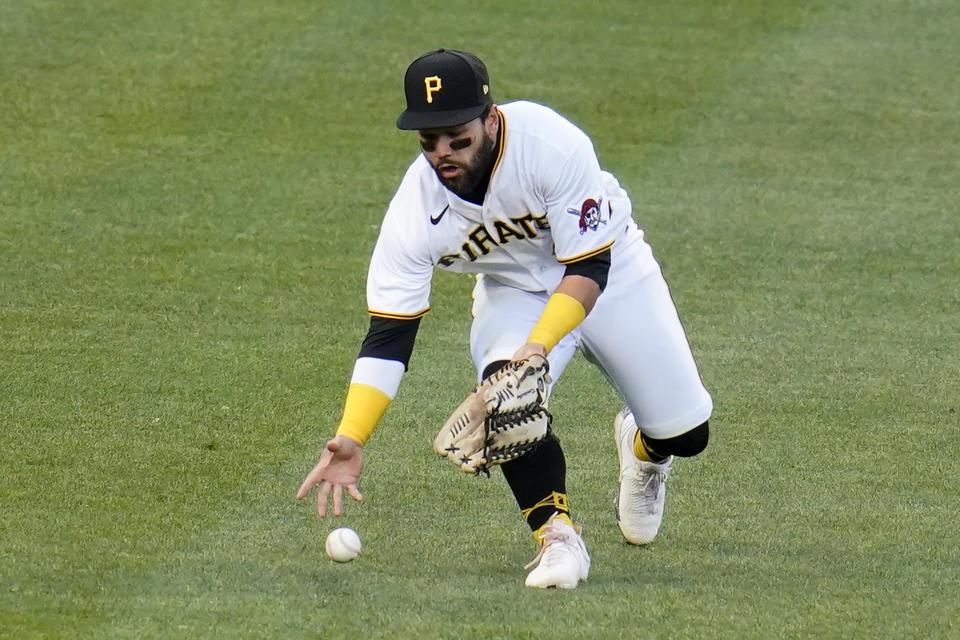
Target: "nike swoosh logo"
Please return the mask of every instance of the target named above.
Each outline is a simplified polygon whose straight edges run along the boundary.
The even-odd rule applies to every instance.
[[[437,225],[441,220],[444,215],[449,208],[449,204],[435,217],[430,215],[430,221],[433,225]]]

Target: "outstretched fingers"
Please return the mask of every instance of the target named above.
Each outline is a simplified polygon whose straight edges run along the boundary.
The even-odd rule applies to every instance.
[[[363,497],[359,491],[357,484],[350,484],[346,486],[348,493],[355,501],[360,502],[363,500]]]
[[[357,481],[362,472],[363,460],[360,445],[346,437],[337,436],[326,444],[317,464],[310,472],[297,492],[297,499],[303,499],[316,485],[317,489],[317,513],[322,518],[327,516],[329,505],[331,501],[334,515],[339,516],[343,514],[343,490],[346,486],[348,494],[356,501],[362,501],[362,497],[357,487]]]
[[[343,512],[343,504],[342,489],[343,489],[341,485],[333,485],[333,507],[335,516],[341,516]]]
[[[322,456],[320,461],[311,471],[307,476],[297,492],[296,499],[301,499],[307,495],[314,485],[321,481],[325,470],[328,465],[329,461]]]
[[[328,499],[332,485],[328,482],[325,481],[320,484],[320,488],[318,492],[318,514],[321,518],[325,518],[327,514],[327,505]],[[335,511],[335,515],[340,515],[340,514]]]
[[[328,509],[328,501],[332,494],[333,516],[341,516],[343,513],[343,489],[346,488],[348,495],[356,501],[360,503],[363,499],[356,484],[344,485],[332,483],[325,481],[321,485],[318,494],[318,514],[322,517],[326,517]]]
[[[314,473],[309,474],[300,487],[296,495],[296,499],[299,500],[305,497],[316,483],[316,481],[313,477]]]

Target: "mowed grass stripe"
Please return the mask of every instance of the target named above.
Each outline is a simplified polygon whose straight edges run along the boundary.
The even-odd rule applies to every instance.
[[[13,542],[4,546],[8,559],[11,611],[3,623],[52,630],[97,618],[96,598],[106,589],[109,600],[142,565],[161,561],[185,540],[217,520],[223,498],[216,492],[240,490],[264,463],[252,461],[276,443],[275,424],[295,420],[318,384],[301,383],[273,363],[287,352],[286,364],[322,366],[330,340],[299,305],[317,294],[302,290],[302,281],[336,282],[336,274],[321,275],[307,257],[316,244],[307,240],[297,242],[298,253],[287,258],[282,252],[299,240],[299,229],[278,222],[285,235],[259,230],[274,208],[247,210],[238,216],[234,190],[245,182],[215,159],[227,144],[211,149],[189,131],[179,132],[177,113],[196,115],[197,87],[172,91],[190,69],[191,59],[180,60],[170,74],[90,73],[83,57],[129,60],[138,49],[122,36],[128,24],[111,24],[106,42],[92,37],[89,49],[70,47],[71,72],[86,68],[91,95],[78,96],[67,74],[37,74],[50,85],[27,84],[29,90],[53,98],[49,138],[58,144],[52,149],[30,147],[35,129],[21,129],[29,181],[23,189],[8,173],[4,177],[4,235],[10,239],[4,254],[4,388],[10,394],[4,404],[5,493],[16,500],[17,512],[7,521]],[[143,31],[176,51],[181,33],[156,26],[150,14],[132,19]],[[87,15],[51,36],[55,44],[96,29],[102,17]],[[121,109],[121,125],[100,126],[100,99]],[[142,99],[162,108],[156,120],[122,106]],[[260,388],[265,404],[247,401],[256,387],[250,372],[271,380]],[[223,67],[202,76],[215,85],[223,71],[235,74],[228,56]],[[316,397],[307,411],[334,411]],[[211,55],[201,51],[194,63],[209,65],[219,49]],[[218,125],[213,107],[207,127]],[[282,420],[273,410],[285,403]],[[280,285],[273,268],[286,274]],[[248,151],[261,140],[244,141]],[[235,223],[219,222],[225,212]],[[240,26],[223,16],[222,25]],[[153,63],[153,47],[145,55]]]
[[[677,637],[829,633],[873,627],[876,636],[913,625],[919,635],[934,630],[948,602],[933,597],[915,614],[890,604],[892,590],[917,595],[922,578],[950,587],[950,550],[936,550],[896,529],[886,537],[883,518],[892,498],[906,517],[919,513],[919,530],[951,540],[946,521],[930,522],[950,483],[921,483],[919,498],[899,501],[899,485],[877,484],[874,463],[897,463],[901,451],[927,454],[912,440],[930,435],[925,427],[948,389],[918,363],[949,367],[934,332],[921,332],[925,342],[902,335],[873,349],[857,346],[858,358],[821,379],[824,348],[844,351],[859,327],[884,327],[868,295],[854,296],[850,314],[859,323],[831,339],[837,325],[824,315],[844,292],[828,291],[810,302],[817,289],[788,276],[818,274],[825,282],[837,264],[848,273],[862,261],[845,264],[846,249],[821,223],[819,238],[837,256],[832,261],[794,242],[793,227],[774,234],[775,209],[788,201],[781,193],[797,190],[786,209],[798,223],[820,221],[803,210],[818,204],[830,205],[849,189],[838,177],[833,191],[806,196],[789,175],[743,175],[704,161],[734,148],[740,162],[760,157],[774,167],[785,156],[763,144],[772,126],[768,109],[779,105],[776,89],[789,85],[771,62],[779,56],[788,69],[798,46],[812,49],[826,23],[858,25],[858,33],[868,36],[886,31],[864,4],[829,15],[787,37],[773,20],[773,40],[736,34],[757,48],[741,51],[740,66],[722,55],[695,75],[679,136],[662,141],[663,148],[642,167],[651,173],[641,182],[615,166],[638,200],[648,199],[643,215],[666,266],[710,385],[719,401],[716,447],[703,460],[683,465],[674,485],[666,538],[652,550],[625,549],[610,522],[609,485],[614,463],[608,441],[608,393],[582,369],[574,368],[562,391],[566,404],[557,409],[567,422],[564,441],[576,457],[576,503],[590,527],[594,580],[574,594],[530,594],[521,587],[518,563],[527,559],[508,494],[496,483],[471,483],[423,452],[440,409],[432,405],[454,406],[457,390],[446,391],[436,402],[425,402],[448,372],[425,372],[454,356],[468,368],[456,339],[441,334],[463,331],[463,318],[443,307],[463,307],[463,286],[446,279],[435,313],[426,322],[424,337],[440,341],[440,349],[422,340],[408,385],[379,437],[366,483],[371,501],[352,516],[368,543],[367,565],[336,568],[323,563],[319,528],[306,505],[294,505],[287,494],[300,482],[304,436],[315,433],[335,412],[361,325],[350,316],[346,330],[333,334],[310,325],[313,306],[299,298],[334,293],[317,313],[328,327],[343,320],[325,304],[344,310],[355,303],[363,275],[345,276],[342,293],[322,280],[341,273],[332,262],[365,257],[350,241],[374,235],[331,205],[316,212],[346,227],[338,241],[300,247],[307,221],[277,227],[284,219],[282,207],[258,224],[274,191],[252,205],[237,197],[234,218],[218,219],[219,201],[196,210],[203,224],[189,231],[188,244],[204,237],[225,243],[226,251],[200,251],[187,245],[162,260],[165,270],[187,256],[196,299],[187,305],[174,283],[168,290],[170,325],[194,327],[195,358],[207,364],[175,361],[177,341],[155,333],[151,338],[169,356],[120,368],[123,383],[157,367],[152,379],[176,381],[170,386],[147,387],[166,401],[138,399],[133,412],[145,422],[157,405],[190,418],[158,439],[147,423],[132,443],[99,439],[100,454],[116,458],[98,479],[103,490],[122,486],[130,467],[148,470],[139,483],[169,488],[161,513],[182,522],[151,543],[147,532],[165,530],[147,507],[121,490],[117,512],[134,510],[95,546],[105,551],[121,540],[143,556],[88,560],[84,530],[107,500],[99,499],[75,515],[77,525],[48,575],[62,572],[62,579],[14,583],[32,592],[20,629],[60,628],[88,615],[79,635],[385,635],[403,626],[435,638],[451,627],[451,609],[484,612],[453,624],[466,637],[533,634],[550,623],[559,637],[581,635],[586,624],[614,637],[658,619]],[[110,432],[119,409],[107,412],[107,420],[89,419],[113,398],[102,377],[88,381],[93,402],[62,414],[96,423],[33,464],[64,464],[64,452],[76,451],[74,469],[87,441]],[[610,146],[613,163],[626,162],[605,125],[619,120],[634,99],[611,100],[608,115],[575,99],[581,86],[551,90],[567,111]],[[201,303],[222,288],[207,282],[206,272],[230,281],[272,267],[275,279],[257,279],[252,298],[242,293],[216,313]],[[896,360],[918,353],[912,373],[919,375],[921,399],[893,404],[887,399]],[[410,150],[390,144],[367,171],[392,173],[377,185],[385,193]],[[830,445],[851,443],[863,452],[832,475],[810,471],[835,460]],[[828,533],[843,533],[853,522],[856,535],[845,535],[825,551],[799,539],[821,525]],[[844,214],[853,230],[863,222],[857,202],[869,203],[871,194],[855,188]],[[68,345],[63,355],[91,359],[100,339]],[[621,26],[619,37],[599,45],[596,61],[610,57],[631,33]],[[817,130],[799,108],[794,123],[798,144]],[[768,88],[771,95],[759,104],[745,98],[738,84]],[[668,69],[683,69],[688,30],[677,29],[678,59]],[[823,173],[812,176],[815,187],[828,183],[838,159],[821,160]],[[909,317],[908,303],[895,296],[884,298],[898,317]],[[540,64],[568,70],[575,57],[548,56]],[[16,547],[41,562],[53,545]],[[92,311],[79,325],[89,336],[100,324]],[[899,240],[898,223],[888,216],[874,217]],[[703,176],[701,191],[670,178]],[[930,23],[896,14],[897,24],[915,24],[931,32]],[[256,146],[249,139],[228,157],[234,162]],[[837,500],[825,479],[853,489]],[[956,470],[947,457],[931,460],[936,471]],[[249,239],[229,235],[236,226],[257,230]],[[564,12],[545,26],[585,19]],[[849,113],[827,112],[829,122],[851,122]],[[811,524],[790,529],[818,503]],[[872,382],[867,400],[845,401]],[[139,352],[131,348],[108,351],[114,360]],[[931,189],[930,203],[945,207],[943,192]],[[34,363],[42,375],[58,370],[42,359]],[[892,563],[892,550],[904,547],[906,563]],[[881,65],[867,65],[864,92]],[[372,122],[385,105],[354,117]],[[310,250],[326,251],[330,258],[311,263]],[[799,75],[817,85],[818,66]],[[376,126],[360,129],[360,142],[370,141]],[[34,474],[32,488],[48,484],[43,471]],[[709,228],[716,244],[689,230]],[[406,25],[377,32],[387,41]],[[868,421],[878,413],[899,407],[888,419]],[[77,329],[60,334],[61,341],[76,341]],[[245,173],[210,168],[229,179]],[[660,115],[663,124],[678,116],[674,109]],[[161,225],[150,243],[175,227]],[[861,158],[842,170],[863,171]],[[90,607],[89,593],[101,593],[97,607]],[[18,415],[30,416],[32,395]],[[97,247],[92,233],[80,249]],[[19,492],[20,504],[29,504],[29,490]],[[213,153],[188,167],[202,169]],[[383,89],[382,102],[392,101],[394,91]],[[370,154],[355,149],[352,156],[368,161]],[[611,66],[606,62],[591,62],[591,71]],[[948,277],[956,263],[940,262]],[[672,33],[670,18],[662,18],[665,33]],[[380,212],[363,212],[364,225]],[[943,15],[938,5],[925,5],[935,15]],[[753,292],[754,273],[765,274]],[[266,265],[257,256],[274,250]],[[137,185],[150,171],[129,178]],[[755,140],[736,150],[735,140]],[[597,425],[602,434],[575,425]],[[226,98],[212,91],[212,105]],[[904,422],[912,425],[904,434],[896,430]]]
[[[727,529],[701,528],[703,542],[735,554],[762,555],[765,546],[773,550],[768,570],[779,594],[783,628],[801,635],[851,636],[868,627],[881,636],[930,637],[948,633],[957,576],[956,513],[945,506],[957,498],[956,461],[946,452],[957,426],[955,393],[950,390],[956,371],[956,330],[948,315],[957,293],[942,288],[960,272],[952,245],[957,237],[958,219],[947,211],[951,197],[946,181],[960,141],[941,137],[955,119],[956,87],[931,95],[944,69],[956,63],[956,50],[946,52],[945,26],[958,24],[957,8],[946,3],[885,3],[882,11],[866,5],[840,7],[730,71],[728,92],[659,169],[665,227],[689,249],[667,255],[668,273],[700,320],[687,316],[718,403],[716,439],[708,461],[724,458],[703,480],[731,481],[736,490],[718,503],[698,491],[691,492],[703,511],[725,514]],[[909,460],[925,461],[911,480],[890,471]],[[703,238],[692,240],[682,224],[705,230]],[[737,539],[752,541],[737,551]]]
[[[202,378],[205,375],[202,373],[189,373],[181,371],[177,372],[175,368],[175,376],[179,379],[183,379],[187,381],[193,380],[194,381]],[[197,195],[196,191],[202,191],[202,183],[193,183],[194,192],[193,195],[195,196]],[[150,176],[142,176],[136,179],[132,179],[130,182],[131,185],[136,184],[141,184],[139,181]],[[213,212],[217,207],[217,202],[210,202],[208,211]],[[215,405],[211,405],[207,411],[215,414],[218,409]],[[201,76],[200,81],[201,84],[211,84],[217,86],[215,82],[211,83],[210,80],[203,81],[203,76]],[[226,235],[225,231],[214,227],[213,232],[218,232],[222,235]],[[211,156],[212,154],[209,153],[201,156],[201,160],[205,160]],[[152,165],[147,167],[144,171],[145,174],[150,172],[151,168],[157,168]],[[164,447],[169,447],[169,444],[160,444],[162,454]],[[200,166],[203,162],[195,162],[190,166]],[[176,253],[169,258],[174,261],[178,257]],[[179,274],[174,274],[174,278],[180,278],[183,276]],[[175,314],[178,310],[181,315],[185,312],[180,310],[174,309]],[[188,412],[191,408],[194,412],[197,409],[194,407],[188,407]],[[178,222],[184,222],[189,224],[189,220],[181,220]],[[191,238],[190,242],[196,242],[196,240]],[[185,140],[184,140],[180,141],[182,147]],[[211,418],[207,418],[205,421],[209,422]],[[205,446],[210,443],[200,443]],[[165,473],[170,470],[165,470],[160,473]],[[178,145],[174,144],[174,149],[176,149]],[[189,429],[190,425],[185,425],[186,428]],[[191,470],[190,469],[189,465],[186,470],[187,471]],[[145,129],[149,132],[149,126]],[[135,147],[137,142],[135,139],[134,143]],[[174,295],[181,292],[174,292],[173,291]],[[120,611],[124,611],[125,609],[120,608]],[[198,312],[203,310],[201,309],[197,309]],[[216,435],[216,430],[214,430],[214,435]],[[609,518],[609,513],[605,515]],[[186,248],[189,252],[190,247]],[[161,232],[166,229],[160,229]],[[218,236],[212,236],[215,238]],[[168,367],[171,365],[165,365]],[[153,428],[159,428],[158,426]],[[151,433],[148,430],[147,433]],[[187,184],[192,184],[188,182]],[[137,444],[142,444],[138,442]],[[120,471],[119,469],[116,471]]]

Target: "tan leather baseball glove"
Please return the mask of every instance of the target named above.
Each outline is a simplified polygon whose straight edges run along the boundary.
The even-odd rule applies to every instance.
[[[489,466],[515,459],[536,447],[549,434],[552,417],[545,407],[551,383],[546,357],[535,355],[526,359],[512,362],[482,381],[454,412],[442,427],[434,442],[434,450],[467,473],[489,473]]]

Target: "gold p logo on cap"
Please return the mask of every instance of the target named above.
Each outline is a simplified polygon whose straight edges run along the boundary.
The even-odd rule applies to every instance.
[[[439,76],[432,76],[424,78],[424,80],[426,91],[426,99],[427,103],[432,103],[433,99],[432,94],[441,90],[442,88],[442,83]]]

